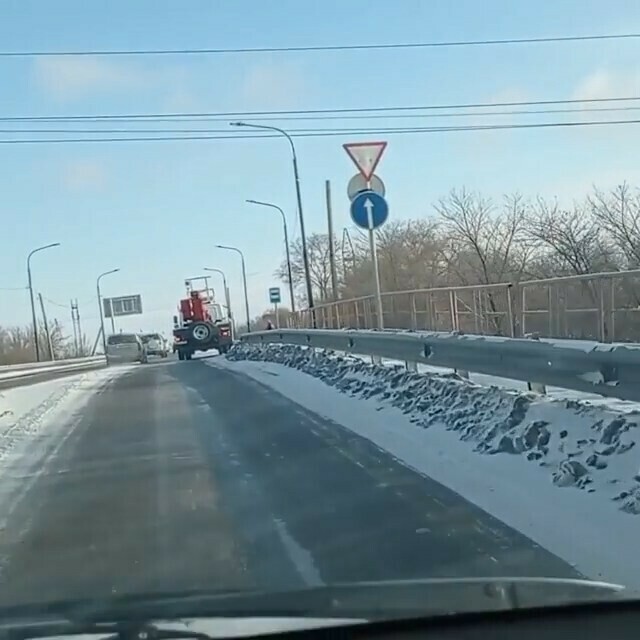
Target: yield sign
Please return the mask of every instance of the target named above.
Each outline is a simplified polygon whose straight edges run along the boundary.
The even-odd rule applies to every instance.
[[[387,142],[365,142],[361,143],[350,143],[342,144],[345,150],[357,167],[360,172],[367,182],[369,182],[374,173],[382,155],[387,145]]]

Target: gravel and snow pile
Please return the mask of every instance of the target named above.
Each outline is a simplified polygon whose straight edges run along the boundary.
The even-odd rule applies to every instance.
[[[302,371],[353,397],[378,400],[400,410],[413,423],[425,430],[443,428],[456,434],[460,440],[468,442],[476,453],[488,455],[518,455],[546,470],[551,481],[559,487],[574,487],[590,493],[598,493],[615,502],[623,512],[640,515],[640,460],[636,446],[640,421],[640,411],[622,413],[573,400],[551,400],[527,393],[511,391],[502,388],[478,386],[454,374],[425,374],[409,372],[400,366],[376,366],[358,358],[292,345],[252,345],[240,344],[226,357],[231,360],[246,360],[274,362]]]

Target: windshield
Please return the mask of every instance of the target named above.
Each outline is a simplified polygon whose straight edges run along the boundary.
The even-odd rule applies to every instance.
[[[549,11],[541,3],[326,0],[316,6],[291,0],[215,2],[23,0],[3,4],[0,20],[0,199],[4,220],[0,241],[0,624],[4,607],[69,602],[113,615],[144,600],[196,617],[206,611],[359,617],[433,613],[438,590],[452,613],[492,606],[463,580],[523,579],[526,602],[548,605],[583,599],[587,591],[540,580],[584,580],[623,586],[625,598],[640,590],[640,384],[640,301],[639,36],[640,2],[560,2]]]

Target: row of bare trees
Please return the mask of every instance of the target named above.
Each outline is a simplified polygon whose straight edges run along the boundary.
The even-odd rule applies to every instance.
[[[380,274],[383,291],[393,291],[435,287],[520,281],[530,279],[631,269],[640,266],[640,190],[624,184],[606,192],[595,188],[585,199],[569,208],[561,207],[557,201],[542,199],[529,200],[518,194],[508,194],[497,202],[479,193],[454,189],[434,205],[433,210],[420,219],[389,222],[379,230],[377,238]],[[371,272],[367,239],[363,233],[355,237],[352,251],[336,251],[339,297],[348,298],[371,294]],[[307,239],[312,284],[317,302],[333,299],[329,253],[329,237],[325,234],[313,234]],[[304,273],[300,240],[291,246],[293,279],[300,301],[304,302]],[[282,263],[276,274],[282,281],[287,282],[286,264]]]
[[[35,361],[35,350],[33,340],[33,329],[29,327],[21,327],[0,327],[0,365],[11,365]],[[39,327],[39,343],[43,359],[50,360],[52,356],[50,347],[53,352],[53,356],[56,360],[90,354],[90,348],[86,336],[83,335],[80,344],[74,344],[73,340],[66,336],[59,321],[54,319],[49,325],[49,337],[43,327]]]

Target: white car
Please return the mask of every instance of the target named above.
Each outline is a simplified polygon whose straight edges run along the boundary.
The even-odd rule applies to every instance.
[[[147,355],[155,355],[166,359],[168,352],[165,341],[161,335],[157,333],[152,333],[148,334],[142,334],[141,338],[146,347]]]
[[[132,333],[121,333],[108,336],[106,343],[106,358],[109,365],[115,364],[139,362],[144,364],[148,362],[146,348],[140,337]]]

